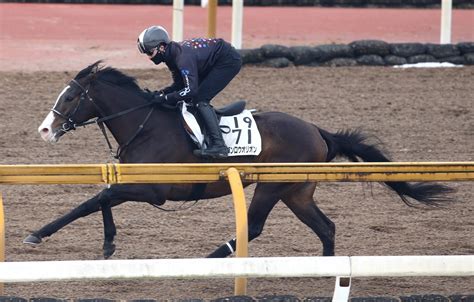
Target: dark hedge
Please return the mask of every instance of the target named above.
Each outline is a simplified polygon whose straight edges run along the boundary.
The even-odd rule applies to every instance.
[[[256,49],[245,49],[239,50],[242,56],[243,64],[249,64],[268,67],[283,68],[283,67],[304,65],[309,66],[355,66],[359,65],[372,66],[386,66],[399,65],[408,63],[435,62],[447,62],[459,65],[474,65],[474,42],[463,42],[456,44],[444,44],[398,43],[391,44],[380,40],[360,40],[347,44],[335,44],[315,46],[295,46],[289,47],[281,45],[272,44],[268,44]]]

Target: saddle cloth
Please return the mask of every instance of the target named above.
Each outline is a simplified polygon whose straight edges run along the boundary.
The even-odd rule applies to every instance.
[[[244,110],[243,112],[237,115],[220,117],[219,125],[226,145],[229,149],[229,156],[256,156],[260,154],[261,150],[261,136],[259,132],[255,121],[250,110]],[[192,140],[197,144],[199,148],[206,147],[206,142],[200,126],[195,117],[191,112],[187,110],[188,104],[183,103],[181,107],[181,112],[185,123],[185,127]]]

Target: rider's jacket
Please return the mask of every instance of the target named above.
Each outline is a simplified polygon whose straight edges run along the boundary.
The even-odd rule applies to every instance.
[[[197,95],[200,81],[206,77],[219,58],[226,55],[232,47],[229,43],[221,39],[216,39],[196,38],[198,39],[187,40],[180,42],[170,42],[166,48],[165,52],[162,57],[162,59],[172,73],[173,83],[172,85],[163,89],[162,92],[166,95],[167,103],[175,103],[182,100],[187,101],[191,99]]]

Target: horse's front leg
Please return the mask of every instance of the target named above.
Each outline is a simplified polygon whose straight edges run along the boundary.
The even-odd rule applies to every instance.
[[[103,254],[105,259],[107,259],[114,254],[115,250],[114,238],[116,234],[116,227],[113,218],[111,207],[111,203],[107,200],[103,200],[101,203],[101,209],[103,220],[104,231],[104,235]]]
[[[63,216],[44,226],[38,230],[29,235],[23,242],[27,244],[37,245],[37,244],[41,243],[43,238],[50,236],[62,228],[79,218],[87,216],[91,214],[100,210],[100,201],[103,190],[102,192],[98,194],[92,198],[84,202]]]
[[[114,253],[115,249],[113,242],[116,231],[115,225],[113,219],[111,208],[126,201],[144,201],[156,204],[163,204],[166,199],[166,194],[169,190],[171,186],[157,185],[114,185],[81,204],[70,212],[29,235],[23,243],[35,245],[41,243],[43,238],[50,236],[70,223],[81,217],[84,217],[97,211],[102,210],[104,222],[104,257],[108,258]]]
[[[116,229],[111,208],[117,204],[122,203],[126,200],[133,201],[143,201],[156,204],[163,204],[166,200],[164,192],[170,189],[168,186],[152,185],[114,185],[99,194],[100,204],[100,208],[102,213],[104,230],[104,235],[103,254],[105,259],[111,258],[115,251],[114,237],[116,236]]]

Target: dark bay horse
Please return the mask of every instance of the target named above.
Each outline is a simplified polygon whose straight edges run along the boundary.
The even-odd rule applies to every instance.
[[[150,94],[139,87],[134,79],[113,68],[102,68],[99,61],[81,71],[60,93],[53,108],[39,129],[42,138],[52,143],[57,142],[62,135],[95,118],[104,123],[120,146],[118,151],[120,163],[193,163],[205,161],[194,156],[192,151],[196,148],[183,127],[178,110],[149,105]],[[344,131],[330,133],[298,118],[279,112],[266,112],[253,115],[262,135],[262,152],[256,157],[231,157],[220,162],[329,162],[337,156],[343,156],[352,161],[385,162],[390,161],[378,147],[367,142],[367,136],[358,131]],[[214,198],[232,193],[227,182],[218,182],[205,185],[181,184],[146,184],[112,185],[66,214],[29,235],[24,242],[30,244],[40,244],[43,238],[51,235],[77,219],[98,211],[102,212],[104,228],[104,258],[110,257],[115,251],[114,239],[116,231],[111,208],[127,201],[141,201],[160,206],[167,200],[176,201]],[[317,183],[258,183],[248,210],[249,241],[260,235],[270,212],[280,200],[321,239],[324,256],[334,255],[335,243],[335,225],[317,206],[312,198]],[[386,182],[386,186],[398,194],[408,206],[416,205],[413,200],[426,205],[438,205],[450,200],[451,188],[437,184],[426,183]],[[233,253],[237,243],[232,239],[215,250],[209,257],[225,257]]]

